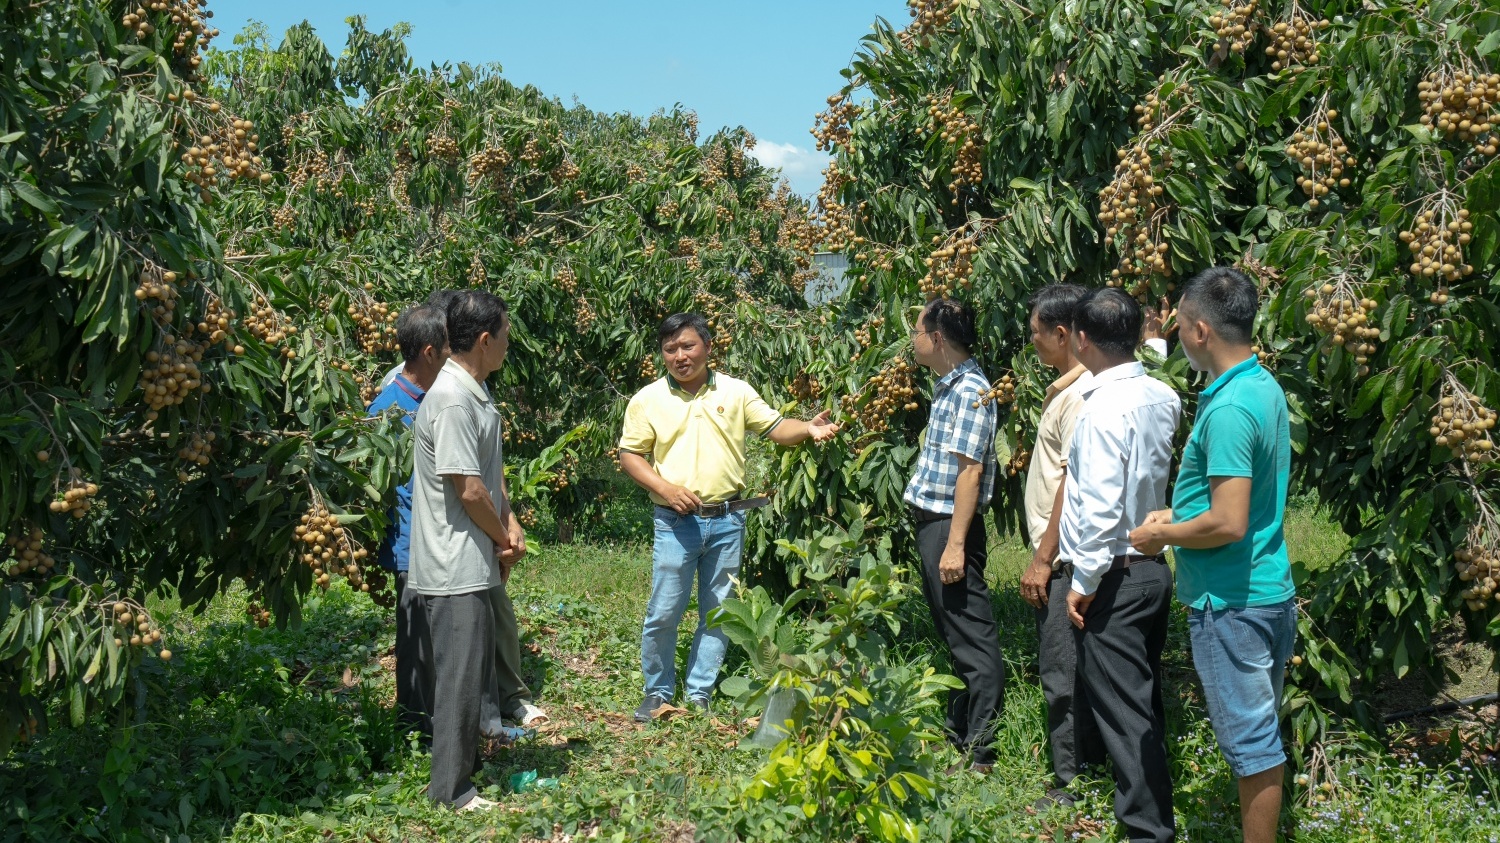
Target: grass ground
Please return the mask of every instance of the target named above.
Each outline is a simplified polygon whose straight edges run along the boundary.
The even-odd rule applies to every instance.
[[[390,617],[363,597],[340,587],[309,599],[300,630],[257,629],[243,615],[245,594],[226,594],[197,617],[159,605],[177,660],[143,670],[139,695],[120,712],[122,729],[102,723],[56,730],[0,760],[0,839],[69,840],[86,839],[279,841],[530,840],[557,842],[589,839],[686,841],[719,837],[747,807],[739,795],[765,754],[737,747],[750,728],[721,699],[713,716],[686,716],[641,728],[628,719],[639,696],[638,625],[649,588],[650,547],[641,540],[641,512],[624,512],[602,532],[625,539],[538,549],[511,581],[528,646],[526,670],[554,721],[536,740],[491,756],[476,781],[502,808],[488,815],[458,815],[432,807],[423,795],[428,757],[396,734],[391,714]],[[1297,788],[1285,824],[1301,841],[1497,841],[1500,813],[1494,806],[1492,770],[1425,735],[1393,738],[1385,747],[1354,739],[1330,746],[1314,773],[1336,789]],[[1022,546],[998,541],[992,573],[1010,679],[996,771],[986,778],[962,775],[944,781],[941,809],[927,819],[923,840],[1111,840],[1110,785],[1093,781],[1079,809],[1036,815],[1026,807],[1046,786],[1042,701],[1034,674],[1034,629],[1012,587],[1027,559]],[[1235,840],[1234,787],[1199,705],[1185,648],[1185,624],[1177,623],[1168,649],[1168,698],[1178,815],[1183,841]],[[1310,562],[1333,565],[1343,545],[1312,513],[1298,512],[1288,524],[1294,553]],[[914,652],[935,652],[916,605],[908,644]],[[511,777],[533,771],[556,787],[516,790]]]

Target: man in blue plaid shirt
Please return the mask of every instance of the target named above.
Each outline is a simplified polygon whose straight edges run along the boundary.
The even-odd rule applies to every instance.
[[[949,694],[946,726],[951,741],[968,758],[951,769],[989,773],[996,757],[991,745],[1004,697],[1004,668],[985,575],[987,556],[983,511],[992,497],[997,469],[994,448],[996,412],[987,395],[991,386],[970,353],[976,339],[972,311],[957,301],[941,297],[926,305],[912,334],[915,360],[936,375],[929,421],[915,473],[903,496],[912,509],[922,567],[922,586],[936,627],[949,647],[954,671],[965,685]]]

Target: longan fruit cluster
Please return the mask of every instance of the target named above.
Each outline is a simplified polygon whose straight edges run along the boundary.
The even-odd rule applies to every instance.
[[[181,404],[195,392],[207,392],[211,390],[203,381],[198,365],[202,360],[208,344],[165,335],[160,349],[149,351],[145,357],[147,365],[142,371],[140,381],[145,401],[150,409],[147,418],[153,420],[157,417],[153,414],[167,407]]]
[[[126,28],[132,30],[138,40],[143,40],[157,30],[149,18],[152,12],[170,16],[170,24],[176,28],[172,45],[175,54],[185,59],[195,71],[201,64],[200,50],[207,48],[214,37],[219,36],[219,30],[208,25],[207,21],[214,13],[206,8],[208,0],[154,0],[138,6],[124,15],[121,22]]]
[[[1459,593],[1468,610],[1472,612],[1482,611],[1493,597],[1500,581],[1500,545],[1492,541],[1486,543],[1476,530],[1468,539],[1465,546],[1454,552],[1454,567],[1461,582],[1470,584]]]
[[[114,625],[114,642],[117,647],[129,646],[134,648],[157,645],[162,639],[162,633],[145,609],[122,602],[115,602],[111,608],[111,614]],[[164,660],[170,660],[171,654],[170,650],[162,649],[158,655]]]
[[[1378,304],[1375,300],[1361,297],[1351,282],[1340,280],[1307,289],[1303,295],[1313,303],[1304,320],[1314,328],[1329,335],[1335,345],[1342,346],[1353,355],[1361,376],[1367,375],[1369,359],[1377,349],[1375,342],[1381,330],[1373,324],[1372,315]]]
[[[149,264],[138,276],[138,284],[133,294],[137,301],[148,304],[151,313],[160,324],[171,323],[180,293],[175,283],[178,279],[178,273],[171,271],[163,271],[154,265]],[[155,300],[156,304],[149,304],[149,300]]]
[[[556,183],[563,183],[577,179],[581,174],[581,169],[571,160],[565,158],[562,162],[550,172],[550,177]]]
[[[962,0],[908,0],[909,11],[912,18],[910,28],[918,37],[925,37],[934,34],[948,25],[953,19],[961,6]]]
[[[298,332],[296,326],[288,324],[285,320],[263,296],[257,294],[251,310],[244,322],[246,329],[254,336],[269,345],[277,345]],[[283,347],[281,353],[285,356],[291,358],[296,354],[288,347]],[[235,353],[239,354],[243,353],[241,347],[236,346]]]
[[[703,155],[699,165],[699,180],[704,187],[712,188],[725,178],[727,167],[727,159],[725,150],[722,144],[716,142],[709,151]]]
[[[663,199],[657,206],[657,217],[659,221],[664,223],[672,221],[677,218],[679,211],[679,206],[677,202],[671,199]]]
[[[1323,109],[1294,131],[1286,148],[1287,157],[1302,170],[1302,174],[1297,177],[1297,184],[1309,198],[1309,207],[1318,208],[1321,199],[1334,189],[1350,187],[1351,181],[1344,174],[1344,168],[1356,166],[1357,160],[1351,156],[1345,143],[1331,124],[1339,112],[1333,109]]]
[[[314,503],[301,517],[300,522],[294,529],[295,538],[308,546],[299,557],[312,571],[315,584],[325,591],[329,587],[332,575],[344,575],[351,586],[362,591],[369,591],[369,586],[364,580],[360,563],[367,555],[367,551],[353,542],[348,533],[322,504]]]
[[[847,93],[840,93],[827,98],[828,109],[815,115],[815,123],[810,132],[816,138],[816,151],[852,150],[852,124],[862,112],[863,108],[851,102]]]
[[[575,273],[570,266],[564,265],[557,268],[555,275],[555,280],[559,288],[565,293],[570,296],[576,295],[577,289],[577,278]]]
[[[179,468],[177,475],[179,482],[188,482],[191,478],[187,471],[190,466],[204,467],[209,466],[217,435],[214,431],[205,432],[194,432],[190,438],[177,452],[177,456],[186,466]]]
[[[570,451],[564,451],[558,463],[552,470],[553,478],[545,484],[555,492],[559,492],[577,484],[580,478],[579,461],[576,455]]]
[[[1225,12],[1212,14],[1208,19],[1219,39],[1220,46],[1234,54],[1243,54],[1253,40],[1259,27],[1254,17],[1258,7],[1258,1],[1237,2],[1233,0],[1220,0]]]
[[[855,235],[853,214],[839,199],[844,186],[852,181],[853,177],[841,171],[836,162],[831,162],[824,172],[824,179],[817,196],[817,202],[820,212],[817,224],[798,234],[810,238],[804,242],[810,247],[820,243],[829,251],[842,251],[859,240]]]
[[[54,558],[45,552],[43,541],[45,537],[41,530],[33,526],[32,529],[19,531],[8,536],[5,543],[11,550],[13,561],[5,567],[5,572],[13,578],[32,571],[42,575],[48,575],[56,565]]]
[[[505,171],[513,161],[512,157],[504,148],[492,147],[482,150],[470,156],[468,163],[469,169],[469,182],[474,183],[484,180],[499,181],[503,180]]]
[[[375,604],[384,608],[393,608],[396,604],[396,596],[394,589],[390,588],[390,582],[386,571],[378,566],[367,566],[364,570],[365,583],[368,587],[368,593],[371,599]]]
[[[1028,469],[1032,451],[1019,445],[1012,453],[1006,464],[1005,470],[1008,477],[1014,477],[1025,473]]]
[[[1317,50],[1316,33],[1332,25],[1328,19],[1315,19],[1309,16],[1294,2],[1287,19],[1277,22],[1270,27],[1271,44],[1265,48],[1266,55],[1273,58],[1272,71],[1290,69],[1295,76],[1305,66],[1318,64],[1320,60]]]
[[[1120,251],[1120,261],[1107,282],[1109,286],[1123,287],[1129,277],[1171,276],[1170,248],[1162,235],[1159,212],[1165,209],[1157,201],[1165,192],[1157,180],[1157,163],[1144,144],[1137,144],[1131,148],[1118,150],[1119,161],[1112,181],[1099,192],[1100,205],[1099,222],[1106,226],[1106,238],[1116,243]],[[1140,298],[1150,291],[1142,283],[1130,292]],[[1170,155],[1163,153],[1160,168],[1170,166]]]
[[[1190,101],[1194,92],[1193,86],[1187,82],[1175,82],[1168,93],[1165,87],[1167,80],[1164,74],[1158,78],[1158,88],[1147,94],[1144,101],[1133,106],[1139,132],[1144,135],[1153,131],[1163,125],[1172,115]]]
[[[927,270],[919,285],[921,292],[928,298],[947,297],[959,287],[967,288],[972,284],[973,260],[979,249],[978,239],[979,229],[965,224],[944,240],[935,235],[933,239],[938,248],[924,260]]]
[[[396,334],[395,323],[400,313],[385,304],[367,296],[351,297],[347,310],[355,324],[356,339],[361,350],[368,354],[394,350],[396,346]]]
[[[426,141],[426,151],[430,157],[447,162],[457,161],[461,156],[461,151],[456,141],[446,133],[438,133],[428,137]]]
[[[274,228],[281,231],[289,231],[295,227],[297,216],[297,210],[289,202],[272,210],[272,223]]]
[[[1013,376],[1009,374],[1004,374],[991,385],[990,389],[981,394],[980,398],[973,403],[973,408],[977,409],[981,406],[987,406],[993,403],[999,405],[1012,404],[1015,400],[1016,385]]]
[[[191,328],[206,336],[210,345],[226,341],[236,316],[233,310],[225,307],[217,296],[209,295],[203,318]]]
[[[1451,379],[1445,384],[1442,396],[1435,407],[1429,432],[1439,446],[1450,448],[1453,457],[1472,462],[1492,459],[1494,446],[1489,431],[1495,427],[1497,412],[1483,406],[1477,396],[1458,386]]]
[[[300,192],[306,184],[314,184],[314,189],[320,191],[328,190],[334,183],[333,170],[327,153],[322,148],[315,147],[299,155],[297,164],[288,171],[289,188],[288,193]]]
[[[90,482],[84,482],[76,476],[70,482],[69,488],[64,491],[62,497],[51,501],[48,510],[55,514],[64,514],[79,520],[85,516],[91,508],[93,498],[97,496],[99,489],[97,484]]]
[[[958,205],[957,193],[964,187],[981,183],[983,176],[982,160],[984,151],[977,121],[952,104],[952,91],[939,95],[929,95],[925,131],[930,134],[936,132],[941,140],[957,147],[956,158],[949,171],[951,178],[947,188],[954,195],[949,202]]]
[[[582,297],[574,298],[575,313],[575,328],[580,334],[585,333],[592,329],[597,320],[597,312],[587,299]]]
[[[648,354],[641,359],[639,363],[638,370],[639,377],[643,380],[654,380],[658,374],[658,369],[654,355]]]
[[[544,156],[544,152],[541,147],[536,138],[532,137],[527,139],[523,147],[520,160],[529,166],[534,167],[540,163]]]
[[[628,181],[633,184],[644,182],[648,178],[648,173],[646,169],[635,163],[631,162],[626,165],[625,174]]]
[[[1407,268],[1415,276],[1436,281],[1438,287],[1428,295],[1432,304],[1445,304],[1448,300],[1448,285],[1472,274],[1474,267],[1464,261],[1463,248],[1471,242],[1473,226],[1468,209],[1458,207],[1457,197],[1446,190],[1427,198],[1419,208],[1413,229],[1400,231],[1399,238],[1408,245],[1413,261]]]
[[[259,628],[268,628],[272,621],[272,615],[268,608],[263,607],[259,601],[252,601],[247,604],[246,613],[252,622]]]
[[[408,186],[413,175],[414,157],[409,148],[403,147],[398,152],[389,177],[387,190],[397,208],[404,211],[411,208]]]
[[[790,392],[797,401],[804,403],[817,400],[823,392],[823,387],[819,380],[803,369],[798,372],[794,377],[790,386]]]
[[[871,376],[867,383],[867,388],[873,388],[876,392],[860,405],[861,396],[844,396],[841,400],[843,411],[853,414],[863,428],[872,433],[883,433],[889,429],[889,419],[899,410],[915,410],[919,408],[914,377],[915,365],[903,356],[891,359],[876,375]]]
[[[874,316],[865,324],[855,330],[854,335],[861,349],[868,349],[872,343],[875,333],[884,325],[885,319],[881,316]],[[858,354],[850,361],[857,360]]]
[[[183,151],[179,158],[186,167],[185,178],[200,189],[200,199],[208,200],[207,189],[225,178],[232,180],[245,180],[254,179],[261,183],[269,183],[272,177],[260,169],[264,159],[258,154],[259,135],[255,133],[253,121],[236,118],[218,128],[218,135],[200,134],[196,143]],[[217,111],[217,103],[210,103],[210,109]]]
[[[1486,156],[1494,156],[1500,148],[1500,143],[1493,131],[1500,122],[1500,114],[1495,113],[1500,105],[1500,75],[1483,73],[1471,68],[1457,68],[1445,65],[1430,73],[1418,86],[1418,97],[1424,104],[1424,113],[1420,119],[1421,124],[1434,128],[1444,137],[1473,143],[1475,150]]]

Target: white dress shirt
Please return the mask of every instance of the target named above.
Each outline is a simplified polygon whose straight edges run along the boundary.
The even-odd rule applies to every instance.
[[[1068,451],[1068,475],[1060,524],[1060,560],[1073,563],[1072,590],[1091,596],[1116,556],[1135,554],[1127,535],[1144,521],[1148,513],[1165,508],[1175,431],[1181,418],[1181,400],[1171,388],[1146,374],[1141,363],[1132,361],[1098,373],[1081,388],[1085,398]]]

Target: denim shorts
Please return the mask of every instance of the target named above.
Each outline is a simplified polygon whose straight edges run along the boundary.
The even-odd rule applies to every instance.
[[[1279,714],[1286,662],[1292,655],[1296,639],[1297,610],[1294,598],[1281,603],[1265,606],[1191,611],[1189,616],[1193,661],[1204,687],[1210,719],[1222,752],[1236,777],[1242,778],[1263,772],[1286,762],[1281,736]]]

